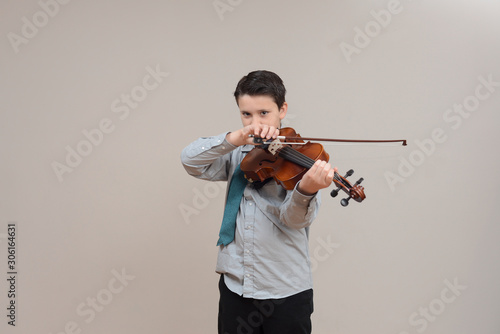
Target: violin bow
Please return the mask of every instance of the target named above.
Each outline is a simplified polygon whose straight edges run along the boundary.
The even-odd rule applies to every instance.
[[[278,136],[277,139],[289,140],[316,141],[332,142],[363,143],[382,143],[401,142],[403,146],[407,146],[407,139],[391,140],[364,140],[342,139],[319,138],[308,137],[304,137]],[[249,137],[253,137],[257,142],[262,142],[261,138],[255,136],[250,133]],[[299,142],[295,144],[300,144]]]
[[[403,146],[407,146],[407,140],[405,139],[393,140],[365,140],[343,139],[336,139],[324,138],[302,137],[295,137],[280,136],[276,137],[279,139],[292,140],[304,140],[315,141],[336,142],[343,142],[364,143],[380,143],[401,142]]]

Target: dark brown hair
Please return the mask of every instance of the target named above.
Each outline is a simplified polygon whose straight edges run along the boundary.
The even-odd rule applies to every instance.
[[[238,82],[234,95],[237,104],[239,96],[246,95],[254,96],[261,95],[271,96],[280,109],[285,101],[286,90],[282,80],[278,75],[272,72],[264,70],[257,70],[259,71],[254,71],[245,76]]]

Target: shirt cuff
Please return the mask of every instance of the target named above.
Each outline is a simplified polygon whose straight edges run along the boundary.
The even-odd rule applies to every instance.
[[[311,200],[315,198],[317,194],[317,191],[315,194],[311,195],[306,195],[302,193],[298,190],[298,186],[300,182],[299,180],[295,186],[294,191],[293,189],[292,199],[297,203],[309,204]]]
[[[200,138],[196,145],[195,145],[186,152],[187,158],[194,158],[199,156],[203,154],[210,154],[207,156],[213,156],[214,154],[218,156],[223,155],[232,151],[238,147],[228,142],[226,139],[227,132],[216,136],[210,137],[204,137]]]

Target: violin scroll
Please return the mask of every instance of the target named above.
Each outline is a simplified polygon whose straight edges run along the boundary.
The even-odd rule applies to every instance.
[[[361,178],[353,185],[347,180],[347,177],[351,176],[354,172],[351,168],[344,177],[340,176],[336,171],[333,181],[337,185],[337,189],[332,190],[330,194],[333,197],[337,197],[339,190],[343,190],[349,196],[341,200],[341,205],[345,207],[348,205],[351,198],[358,202],[363,201],[366,197],[364,193],[364,188],[360,184],[365,179]]]

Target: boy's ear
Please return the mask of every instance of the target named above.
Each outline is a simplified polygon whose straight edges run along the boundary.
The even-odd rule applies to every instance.
[[[279,111],[280,115],[279,114],[280,120],[283,120],[285,117],[287,112],[288,106],[287,102],[284,102],[282,106]]]

